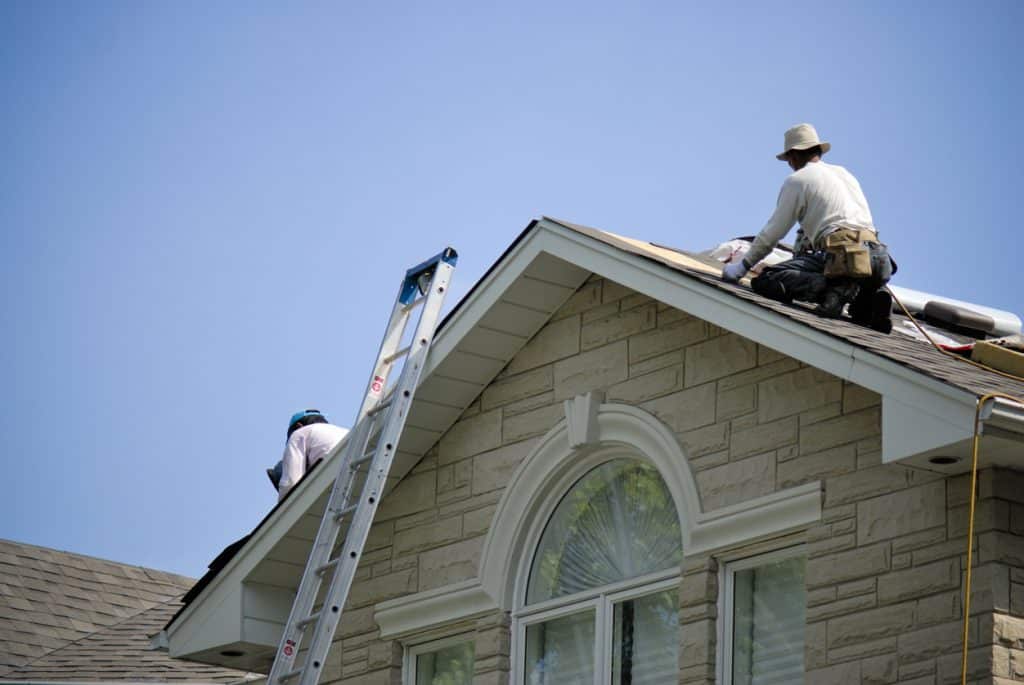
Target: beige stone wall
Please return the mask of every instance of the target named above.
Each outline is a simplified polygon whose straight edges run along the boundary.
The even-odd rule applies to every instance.
[[[880,397],[601,278],[591,278],[516,357],[380,507],[329,665],[344,683],[399,683],[402,645],[378,639],[371,609],[377,602],[474,578],[484,538],[508,477],[544,434],[563,417],[562,401],[589,390],[604,389],[608,401],[634,404],[654,414],[675,432],[688,455],[705,512],[812,480],[824,481],[824,519],[806,532],[808,608],[806,663],[809,683],[944,683],[957,673],[961,580],[964,562],[966,481],[899,466],[880,465]],[[1024,681],[1024,623],[1007,617],[1024,615],[1024,480],[1019,474],[982,477],[974,607],[974,669]],[[685,561],[681,586],[681,683],[713,683],[715,674],[719,559],[706,557]],[[495,615],[439,633],[468,635],[476,644],[476,682],[497,685],[507,682],[510,646],[507,616]]]

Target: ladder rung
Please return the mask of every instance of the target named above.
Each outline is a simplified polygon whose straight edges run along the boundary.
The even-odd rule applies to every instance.
[[[375,406],[367,411],[367,416],[374,416],[378,414],[383,411],[392,404],[393,400],[390,399]]]
[[[321,575],[327,570],[338,564],[340,557],[332,559],[316,569],[316,573]]]
[[[403,312],[409,312],[413,310],[425,302],[426,297],[421,296],[403,307]]]
[[[340,520],[346,516],[356,510],[357,505],[351,505],[342,509],[335,514],[335,519],[336,521]]]
[[[297,622],[296,627],[301,630],[311,623],[315,622],[321,617],[322,611],[320,612],[316,612]]]
[[[356,459],[351,462],[350,466],[354,467],[370,461],[373,459],[376,450],[372,450],[372,451],[365,453],[360,457]]]
[[[394,361],[406,355],[410,350],[412,346],[407,346],[387,356],[383,361],[385,364],[389,364]]]
[[[286,673],[281,675],[278,679],[278,683],[283,683],[292,678],[296,676],[301,675],[303,669],[300,668]]]

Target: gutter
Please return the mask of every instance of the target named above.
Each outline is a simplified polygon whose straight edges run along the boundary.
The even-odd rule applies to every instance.
[[[1012,439],[1024,443],[1024,404],[1001,398],[994,398],[987,401],[983,406],[980,413],[981,433],[989,433],[992,428],[997,436]]]

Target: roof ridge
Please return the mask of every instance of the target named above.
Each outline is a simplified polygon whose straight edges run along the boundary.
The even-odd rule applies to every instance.
[[[148,606],[130,615],[124,617],[114,623],[100,627],[93,631],[46,652],[25,663],[18,666],[6,673],[0,674],[0,678],[9,675],[14,674],[51,655],[85,640],[99,633],[115,629],[125,623],[136,618],[145,613],[154,609],[175,601],[180,601],[182,595],[178,595]]]

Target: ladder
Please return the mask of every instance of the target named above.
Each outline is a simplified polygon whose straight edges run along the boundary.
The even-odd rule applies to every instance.
[[[358,415],[341,454],[333,459],[338,471],[267,681],[268,685],[314,685],[318,682],[348,595],[393,459],[433,337],[457,258],[457,252],[449,247],[434,257],[408,270],[403,279]],[[420,317],[408,345],[400,348],[412,313],[421,306]],[[404,360],[399,379],[391,389],[387,384],[389,373],[400,360]],[[339,556],[330,557],[346,521],[348,527]],[[295,666],[304,638],[308,638],[308,649],[301,666]],[[318,610],[315,601],[329,575],[329,585]]]

